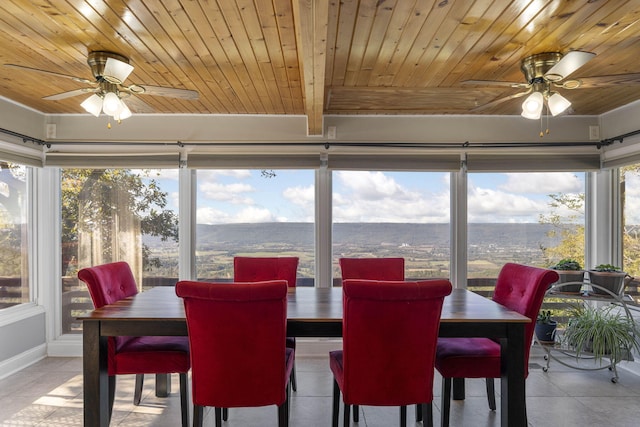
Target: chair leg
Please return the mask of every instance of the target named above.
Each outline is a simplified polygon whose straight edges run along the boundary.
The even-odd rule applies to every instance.
[[[423,405],[421,404],[416,404],[415,412],[415,416],[416,422],[419,422],[423,420]]]
[[[289,403],[290,395],[290,383],[287,383],[286,388],[285,396],[285,400],[282,405],[278,405],[278,427],[288,427],[289,414],[289,410],[290,402]]]
[[[449,427],[450,410],[451,396],[451,392],[452,378],[446,378],[442,377],[442,392],[441,415],[441,427]]]
[[[203,406],[193,404],[193,415],[194,419],[193,424],[194,427],[202,427],[203,425],[203,414],[204,416]]]
[[[433,407],[432,402],[430,402],[426,404],[423,404],[425,414],[424,415],[424,420],[423,424],[427,427],[433,427]]]
[[[340,391],[339,386],[337,382],[334,377],[333,395],[332,412],[332,427],[338,427],[339,421],[339,405]]]
[[[228,408],[222,408],[222,419],[223,421],[227,421],[228,419]]]
[[[214,411],[215,413],[215,427],[221,427],[222,423],[222,412],[221,408],[217,407],[216,406]]]
[[[182,420],[182,427],[189,427],[189,412],[188,377],[188,373],[179,373],[180,387],[180,392]]]
[[[290,378],[290,380],[293,391],[296,392],[297,390],[296,371],[295,361],[294,360]]]
[[[108,400],[109,406],[109,420],[111,420],[113,409],[115,397],[116,379],[115,375],[108,377],[108,396],[109,402]]]
[[[345,403],[344,406],[343,425],[343,427],[349,427],[350,425],[350,412],[351,406]]]
[[[406,427],[407,419],[406,412],[407,414],[407,409],[406,405],[402,405],[401,407],[400,405],[400,427]]]
[[[134,397],[134,402],[133,400],[134,405],[138,406],[140,404],[143,386],[144,378],[144,374],[136,374],[135,378]]]
[[[359,423],[359,405],[353,405],[353,421],[357,423],[358,421]]]
[[[496,409],[495,391],[494,380],[493,378],[486,378],[486,389],[487,393],[488,403],[490,410],[495,411]]]

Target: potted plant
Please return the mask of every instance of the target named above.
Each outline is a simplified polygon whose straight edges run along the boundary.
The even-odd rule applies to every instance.
[[[600,287],[593,287],[594,293],[598,294],[609,295],[603,288],[615,295],[621,295],[625,284],[625,279],[627,276],[626,272],[621,271],[621,268],[610,264],[599,264],[593,269],[589,271],[589,278],[591,283]]]
[[[566,258],[561,260],[555,265],[550,268],[558,271],[559,279],[555,284],[560,284],[572,282],[581,282],[579,283],[575,283],[563,286],[559,288],[560,291],[565,292],[579,293],[581,289],[584,278],[584,271],[578,261],[570,258]]]
[[[629,358],[632,349],[640,350],[635,336],[636,330],[634,321],[616,310],[618,307],[612,305],[602,308],[586,305],[579,308],[574,309],[572,317],[569,321],[562,337],[563,342],[575,349],[577,359],[586,352],[590,353],[596,361],[601,363],[603,357],[609,358],[613,365]]]
[[[557,325],[557,321],[553,320],[551,317],[551,310],[541,310],[538,315],[535,327],[535,332],[537,339],[540,344],[551,344],[555,343],[555,337]]]

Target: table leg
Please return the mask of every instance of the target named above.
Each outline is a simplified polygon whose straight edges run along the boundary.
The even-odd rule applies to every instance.
[[[107,337],[100,336],[100,321],[83,321],[83,363],[84,417],[84,426],[108,427],[109,423],[107,355]]]
[[[525,374],[525,323],[511,323],[507,325],[507,339],[501,339],[501,424],[503,427],[510,426],[527,426],[526,415]]]
[[[155,393],[156,397],[168,397],[171,392],[171,378],[170,374],[155,374],[156,387],[156,391]]]

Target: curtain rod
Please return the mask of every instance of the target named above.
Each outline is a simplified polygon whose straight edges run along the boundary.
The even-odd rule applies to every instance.
[[[171,146],[176,145],[180,147],[191,146],[285,146],[322,146],[326,149],[333,147],[361,147],[408,148],[432,148],[436,149],[451,148],[524,148],[547,147],[569,147],[594,146],[599,149],[617,142],[623,143],[624,139],[633,136],[640,134],[640,129],[613,137],[593,142],[587,141],[565,142],[473,142],[467,141],[460,143],[424,143],[402,142],[330,142],[326,141],[310,142],[203,142],[186,142],[182,141],[170,142],[133,142],[111,141],[46,141],[0,127],[0,132],[21,139],[23,143],[31,142],[49,148],[54,145],[81,145],[90,144],[140,146]]]

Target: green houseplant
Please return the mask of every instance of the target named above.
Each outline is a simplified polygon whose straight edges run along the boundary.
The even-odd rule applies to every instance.
[[[579,308],[575,308],[562,337],[562,341],[575,349],[577,359],[586,352],[592,355],[596,361],[601,363],[604,357],[610,359],[611,363],[615,364],[628,358],[632,349],[640,350],[636,338],[636,327],[634,321],[618,311],[612,311],[618,307],[612,305],[602,308],[586,305]]]
[[[555,338],[557,326],[557,321],[552,319],[550,310],[541,310],[537,317],[535,328],[535,332],[537,339],[540,344],[551,344],[555,342]]]
[[[583,282],[584,278],[584,270],[579,262],[571,258],[564,258],[550,268],[557,271],[560,279],[555,283],[560,284],[571,282]],[[563,286],[557,289],[562,292],[570,292],[575,293],[580,292],[583,283],[575,283]]]
[[[589,270],[589,274],[590,282],[607,290],[615,295],[620,295],[623,291],[627,274],[622,271],[620,267],[609,264],[599,264],[593,269]],[[605,291],[597,287],[593,288],[594,293],[599,294],[610,295]]]

